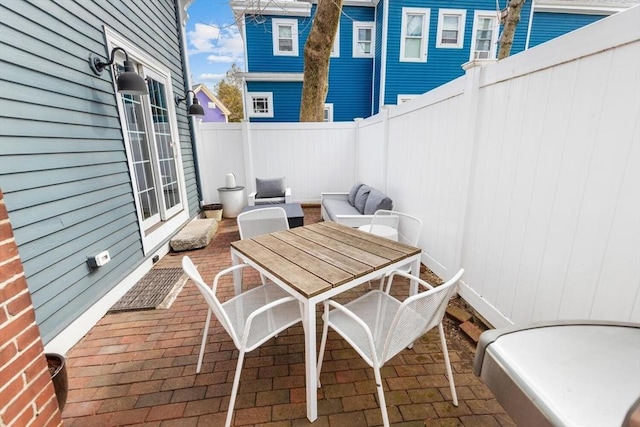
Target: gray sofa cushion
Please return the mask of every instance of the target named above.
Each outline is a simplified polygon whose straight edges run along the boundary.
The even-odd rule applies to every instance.
[[[336,221],[336,215],[360,215],[360,212],[356,208],[352,206],[342,199],[343,200],[335,199],[323,199],[323,205],[327,214],[329,215],[331,221]]]
[[[280,178],[270,179],[264,179],[256,178],[256,198],[263,198],[282,197],[285,195],[286,187],[285,189],[284,177]]]
[[[364,208],[364,215],[373,215],[376,211],[380,209],[387,210],[391,210],[393,205],[392,201],[389,197],[385,196],[382,192],[376,189],[371,189]]]
[[[364,213],[364,209],[371,189],[368,185],[362,185],[358,190],[356,196],[354,205],[361,215]]]
[[[351,189],[349,193],[348,198],[349,203],[353,206],[355,206],[355,201],[357,193],[361,186],[364,185],[362,182],[357,182]]]

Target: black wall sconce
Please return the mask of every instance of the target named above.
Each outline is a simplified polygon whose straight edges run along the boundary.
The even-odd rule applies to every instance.
[[[200,105],[196,95],[194,91],[188,90],[185,95],[185,97],[180,97],[176,95],[175,99],[176,107],[182,102],[187,100],[189,93],[193,94],[193,103],[188,107],[187,114],[190,116],[204,116],[205,114],[203,107]]]
[[[127,52],[123,48],[117,47],[112,49],[109,62],[103,62],[99,57],[92,54],[89,58],[90,67],[96,75],[100,75],[104,69],[113,64],[115,56],[115,52],[119,50],[123,52],[125,56],[124,65],[124,72],[120,73],[117,79],[117,91],[124,94],[137,95],[148,95],[148,90],[147,85],[144,79],[135,72],[135,68],[132,61],[129,60]]]

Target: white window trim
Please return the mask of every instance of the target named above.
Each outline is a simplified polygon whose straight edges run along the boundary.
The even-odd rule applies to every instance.
[[[352,57],[357,58],[373,58],[375,53],[375,42],[376,38],[375,31],[375,22],[353,21],[353,32]],[[358,52],[358,30],[362,28],[371,29],[371,51],[369,54],[363,53]]]
[[[272,21],[273,54],[275,56],[299,56],[298,30],[298,21],[294,19],[289,19],[273,18]],[[279,50],[279,32],[277,28],[281,26],[291,26],[292,40],[292,52],[284,51]]]
[[[489,17],[494,18],[494,25],[492,33],[492,41],[490,53],[488,58],[482,58],[485,59],[495,59],[497,52],[497,39],[499,32],[499,21],[497,18],[495,11],[485,10],[476,10],[474,14],[474,20],[472,32],[472,36],[470,48],[470,61],[476,60],[475,56],[476,34],[477,25],[480,18]]]
[[[419,96],[420,95],[414,94],[398,94],[397,97],[397,105],[399,105],[410,100],[415,98]]]
[[[330,55],[330,57],[339,57],[340,55],[340,24],[338,24],[338,26],[336,30],[336,33],[333,46]]]
[[[274,118],[273,93],[271,92],[247,92],[248,107],[247,109],[248,117],[259,118]],[[264,113],[256,113],[253,109],[253,98],[267,98],[268,106],[268,111]]]
[[[327,123],[328,122],[333,122],[333,118],[334,104],[332,103],[325,103],[324,106],[324,111],[328,111],[327,117],[328,117]]]
[[[178,145],[175,150],[177,171],[182,200],[182,210],[173,216],[157,224],[150,230],[145,231],[138,197],[134,196],[134,200],[143,249],[145,256],[150,253],[173,234],[182,225],[189,220],[189,213],[187,195],[184,174],[176,116],[175,106],[173,102],[167,102],[168,114],[171,121],[172,138]],[[109,28],[104,27],[107,49],[108,53],[115,47],[121,47],[127,51],[130,60],[140,64],[156,73],[166,77],[165,85],[167,92],[167,99],[173,99],[171,72],[141,50],[135,45]],[[125,142],[125,148],[130,178],[134,191],[136,191],[136,183],[134,175],[133,156],[130,149],[130,144],[127,127],[123,104],[120,96],[116,96],[117,104],[121,126]],[[115,77],[111,72],[115,91],[116,84]]]
[[[401,31],[400,62],[418,62],[423,63],[427,62],[428,50],[429,34],[430,8],[417,8],[403,7],[402,12]],[[417,15],[424,15],[421,44],[421,58],[407,58],[405,51],[406,29],[406,22],[408,14]]]
[[[466,10],[462,9],[439,9],[438,25],[436,45],[437,48],[441,48],[460,49],[464,47],[465,30],[466,16]],[[442,44],[442,34],[444,30],[444,19],[445,15],[455,15],[459,16],[458,35],[458,40],[456,44]]]

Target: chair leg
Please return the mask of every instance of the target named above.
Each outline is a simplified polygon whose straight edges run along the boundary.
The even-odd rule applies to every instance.
[[[324,310],[325,314],[323,317],[324,323],[323,328],[323,332],[319,352],[317,366],[317,373],[318,377],[317,380],[318,388],[321,388],[320,376],[323,359],[328,333],[328,304],[325,300],[324,306]]]
[[[458,402],[457,395],[454,382],[452,370],[448,353],[448,351],[443,328],[442,323],[438,325],[441,343],[443,351],[444,358],[446,371],[448,378],[454,406],[458,407]]]
[[[208,339],[208,331],[210,323],[212,311],[208,310],[207,318],[206,319],[205,326],[203,330],[203,336],[196,369],[196,373],[200,373],[205,348],[207,339]]]
[[[243,348],[239,353],[233,385],[229,403],[225,425],[225,427],[230,427],[233,415],[233,411],[235,404],[239,383],[245,353]]]
[[[381,411],[382,415],[383,424],[385,427],[389,427],[389,421],[388,416],[382,383],[380,371],[379,367],[374,366],[374,374],[379,401]]]

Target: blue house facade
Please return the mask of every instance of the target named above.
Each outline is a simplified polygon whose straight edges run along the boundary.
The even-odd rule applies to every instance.
[[[454,2],[442,0],[348,0],[343,3],[343,9],[330,60],[329,85],[325,106],[325,121],[347,121],[376,114],[384,106],[397,105],[463,75],[462,65],[472,60],[495,60],[497,53],[501,29],[500,16],[494,0],[461,0]],[[246,116],[251,121],[298,122],[304,66],[304,46],[311,27],[316,5],[305,1],[290,1],[278,6],[257,8],[255,2],[237,0],[231,3],[245,43],[244,95]],[[511,53],[515,54],[638,3],[634,0],[618,2],[590,1],[571,2],[560,0],[526,1],[517,28]]]

